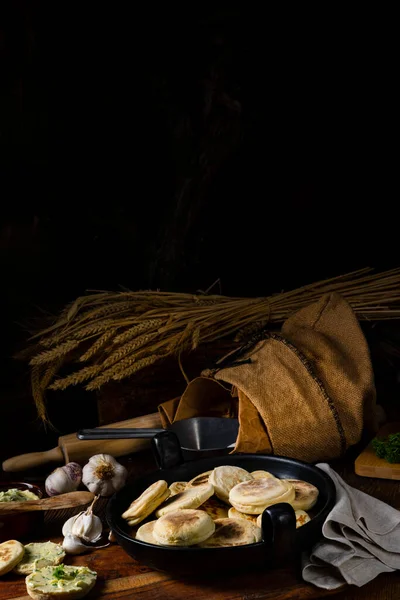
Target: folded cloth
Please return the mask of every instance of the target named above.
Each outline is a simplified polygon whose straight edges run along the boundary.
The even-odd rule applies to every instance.
[[[346,583],[355,585],[359,587],[367,583],[383,572],[390,572],[400,569],[400,511],[350,486],[325,462],[316,465],[331,477],[336,487],[336,504],[327,517],[322,529],[323,539],[313,547],[310,555],[303,555],[302,573],[304,580],[324,589],[335,589]]]

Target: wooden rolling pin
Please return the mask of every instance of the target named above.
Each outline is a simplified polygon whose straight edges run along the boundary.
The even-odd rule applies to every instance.
[[[0,503],[0,516],[37,511],[43,511],[65,509],[86,505],[93,501],[95,495],[91,492],[79,491],[62,494],[55,496],[42,499],[17,502],[8,502]]]
[[[145,449],[149,447],[150,440],[146,439],[91,440],[84,441],[80,440],[76,437],[76,433],[61,436],[58,441],[58,446],[48,451],[30,453],[17,456],[8,459],[3,462],[2,467],[5,472],[9,472],[24,471],[32,468],[50,463],[62,463],[75,462],[80,463],[85,462],[92,456],[99,453],[106,453],[116,457],[125,455]],[[162,424],[158,413],[154,413],[103,426],[103,427],[122,428],[161,428]]]

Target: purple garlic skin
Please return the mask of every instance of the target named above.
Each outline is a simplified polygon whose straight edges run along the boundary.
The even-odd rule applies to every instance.
[[[64,468],[67,472],[72,481],[76,482],[78,487],[79,486],[82,480],[82,470],[81,466],[77,463],[73,462],[68,463]]]
[[[82,479],[82,470],[79,464],[72,462],[64,466],[56,469],[48,476],[45,482],[46,493],[50,496],[52,496],[74,491],[78,489]]]

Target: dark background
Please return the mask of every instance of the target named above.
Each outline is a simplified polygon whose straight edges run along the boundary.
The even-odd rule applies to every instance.
[[[390,15],[325,13],[285,6],[280,13],[251,4],[251,8],[201,4],[165,6],[81,3],[57,8],[45,2],[3,2],[0,9],[0,156],[1,381],[0,416],[2,427],[26,445],[26,437],[43,430],[35,423],[27,367],[11,358],[27,339],[26,325],[38,324],[38,316],[56,311],[87,289],[156,288],[180,291],[204,290],[219,277],[225,295],[265,295],[366,266],[379,269],[400,266],[397,228],[398,180],[398,120],[397,71]],[[396,364],[384,362],[381,380],[398,392]],[[64,432],[75,423],[62,407]],[[93,411],[93,401],[84,400],[80,410]]]

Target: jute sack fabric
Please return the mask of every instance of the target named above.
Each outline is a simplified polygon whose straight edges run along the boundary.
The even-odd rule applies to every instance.
[[[324,296],[318,301],[300,310],[285,322],[280,333],[266,333],[265,337],[240,354],[240,361],[234,353],[231,366],[228,359],[221,362],[226,367],[205,373],[213,380],[237,393],[240,428],[234,452],[255,452],[288,456],[310,462],[335,458],[343,454],[347,448],[360,440],[363,427],[375,432],[375,391],[373,373],[368,346],[357,319],[350,306],[340,295],[333,293]],[[191,413],[202,414],[203,405],[207,414],[211,407],[210,402],[200,390],[203,386],[201,380],[197,384],[197,394],[189,393]],[[172,421],[188,417],[188,399],[184,394],[173,410],[163,410],[165,420]],[[228,416],[228,397],[219,397],[218,406],[221,416]]]

